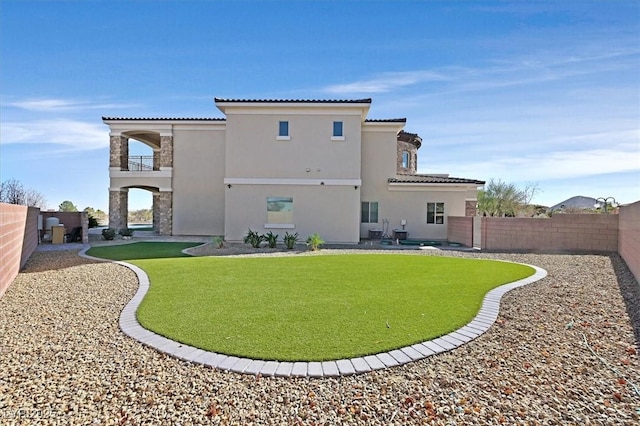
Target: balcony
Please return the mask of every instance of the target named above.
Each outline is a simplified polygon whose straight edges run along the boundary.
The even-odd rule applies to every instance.
[[[172,187],[172,168],[168,167],[154,168],[154,156],[136,156],[128,156],[126,165],[121,165],[124,167],[110,167],[110,188],[131,188],[135,187],[142,188],[156,188],[162,191],[170,191]]]
[[[153,162],[153,156],[128,156],[128,171],[154,171]]]

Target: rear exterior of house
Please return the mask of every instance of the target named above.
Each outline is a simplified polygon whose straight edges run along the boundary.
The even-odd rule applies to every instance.
[[[326,242],[357,243],[363,238],[393,235],[393,230],[403,228],[409,238],[430,239],[446,239],[446,216],[475,215],[476,190],[484,181],[417,174],[417,152],[422,142],[418,135],[404,132],[405,119],[367,120],[371,99],[343,100],[267,100],[215,99],[216,105],[225,117],[204,119],[102,118],[110,128],[110,227],[117,229],[126,227],[128,191],[132,187],[153,192],[154,228],[162,235],[222,235],[229,241],[241,241],[249,228],[260,233],[272,232],[282,237],[285,232],[298,233],[301,239],[318,232]],[[128,155],[129,140],[136,140],[150,146],[154,154],[145,158]]]

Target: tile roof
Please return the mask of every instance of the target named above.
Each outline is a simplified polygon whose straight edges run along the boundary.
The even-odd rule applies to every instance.
[[[446,177],[434,175],[407,175],[394,178],[389,178],[388,181],[390,183],[426,183],[449,184],[469,184],[482,185],[486,183],[483,181],[473,179],[450,177]]]
[[[195,118],[179,117],[104,117],[103,115],[102,120],[105,121],[226,121],[226,118],[201,118],[193,117]]]
[[[235,99],[217,98],[217,97],[213,99],[217,103],[229,102],[238,103],[371,103],[373,99],[369,98],[359,99],[344,100],[340,100],[334,99],[335,100],[317,99]]]
[[[394,118],[390,119],[366,119],[365,122],[374,123],[383,123],[387,122],[392,123],[390,122],[406,123],[407,118]]]

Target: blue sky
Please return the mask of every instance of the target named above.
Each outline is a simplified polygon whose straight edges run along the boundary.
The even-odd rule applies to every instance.
[[[49,209],[68,199],[78,206],[108,210],[108,129],[101,116],[154,117],[222,117],[212,98],[299,98],[346,99],[372,97],[369,118],[407,117],[406,130],[422,136],[418,171],[487,180],[495,178],[521,186],[534,182],[541,189],[533,201],[549,206],[575,195],[616,198],[621,204],[640,200],[640,2],[632,1],[288,1],[56,1],[1,0],[0,11],[0,180],[15,179],[45,195]],[[138,189],[130,193],[129,209],[150,208],[151,196]]]

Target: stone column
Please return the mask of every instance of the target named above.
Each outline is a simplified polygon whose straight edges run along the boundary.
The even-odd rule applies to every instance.
[[[158,231],[160,235],[172,235],[172,192],[159,192],[157,197],[157,201],[158,223]],[[155,220],[155,214],[154,216],[154,222]]]
[[[109,195],[109,227],[118,231],[128,226],[128,188],[120,188],[122,189],[110,190]]]
[[[121,135],[110,135],[110,167],[118,168],[121,170],[128,170],[128,138]]]
[[[173,167],[173,135],[160,135],[160,167]]]
[[[153,149],[153,170],[155,171],[159,171],[160,169],[161,160],[160,149]]]
[[[152,203],[153,225],[153,229],[154,231],[159,233],[159,222],[160,218],[159,203],[159,199],[160,193],[158,192],[153,192],[152,195]]]

